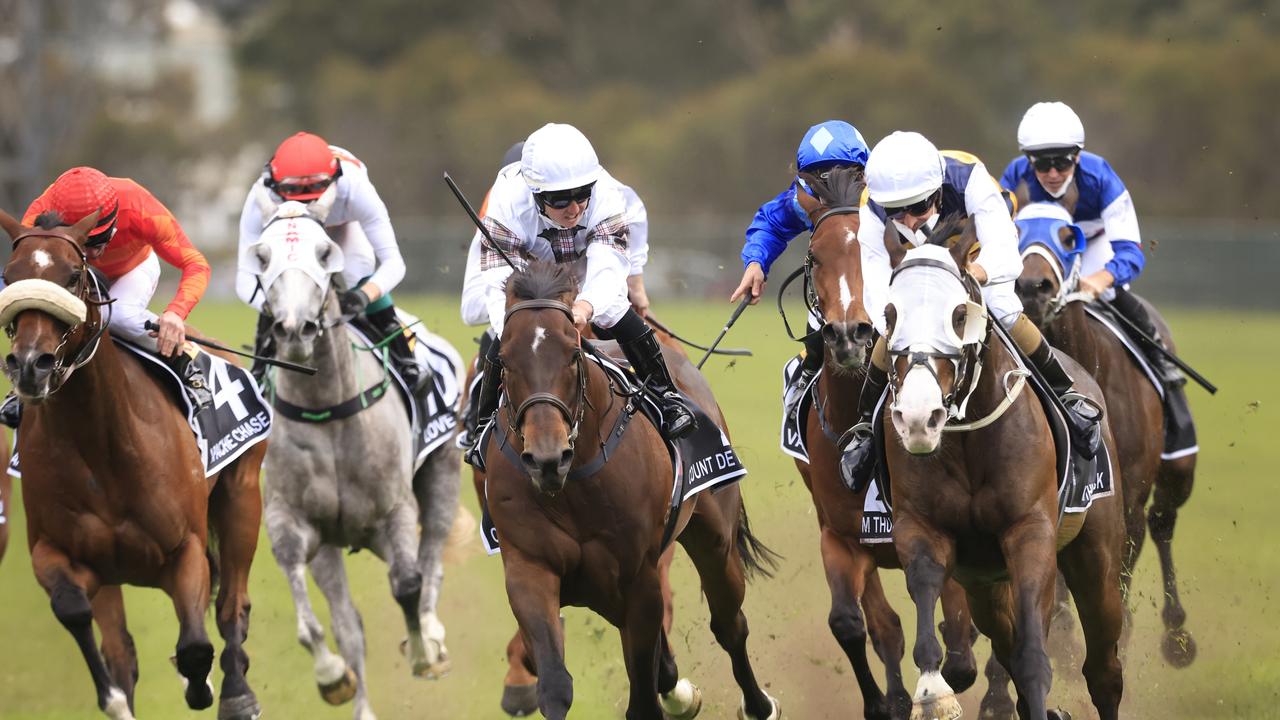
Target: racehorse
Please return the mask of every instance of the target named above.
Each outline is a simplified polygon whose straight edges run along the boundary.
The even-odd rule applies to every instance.
[[[630,689],[627,719],[692,718],[700,708],[700,694],[688,680],[681,680],[662,626],[664,610],[658,569],[674,479],[669,456],[655,427],[644,419],[615,427],[631,398],[619,397],[604,370],[586,357],[569,306],[577,286],[567,267],[533,263],[509,278],[501,357],[506,404],[499,412],[486,456],[488,505],[501,542],[507,593],[537,675],[539,708],[547,718],[564,719],[572,700],[572,680],[564,665],[563,631],[557,614],[563,605],[586,605],[620,629]],[[761,571],[772,555],[750,532],[739,490],[734,486],[696,496],[681,506],[673,531],[694,562],[710,605],[712,633],[731,658],[734,676],[743,693],[740,718],[780,718],[779,704],[759,687],[746,652],[747,621],[741,610],[747,573]],[[705,380],[676,352],[665,357],[682,388],[725,427]],[[508,460],[499,444],[508,442],[521,461]],[[616,433],[619,439],[605,456],[605,440]],[[581,437],[590,443],[579,452],[574,444]],[[570,476],[579,467],[583,477]]]
[[[943,655],[933,630],[934,609],[947,577],[955,576],[965,588],[977,627],[992,639],[994,654],[1017,686],[1019,717],[1040,720],[1058,715],[1046,709],[1052,671],[1044,648],[1057,571],[1061,569],[1079,612],[1088,650],[1082,673],[1101,719],[1117,718],[1123,683],[1117,648],[1123,616],[1120,573],[1124,531],[1122,506],[1114,497],[1097,497],[1076,531],[1059,533],[1055,453],[1044,409],[1018,377],[1025,372],[994,329],[966,264],[977,238],[971,220],[963,222],[964,234],[949,252],[940,246],[962,226],[956,221],[941,222],[926,245],[907,251],[890,236],[885,239],[894,269],[886,312],[892,401],[885,409],[894,430],[886,433],[885,452],[891,481],[895,547],[906,570],[908,588],[917,608],[917,638],[913,657],[922,674],[915,695],[916,710],[928,717],[958,717],[960,706],[939,670]],[[1079,367],[1065,358],[1078,388],[1102,408],[1101,391]],[[1103,422],[1103,437],[1114,457],[1115,441]],[[950,423],[960,415],[977,418],[960,426]],[[954,433],[944,443],[944,427]]]
[[[415,473],[409,414],[382,362],[348,334],[335,297],[343,266],[342,249],[327,236],[320,221],[298,203],[286,203],[273,214],[258,243],[245,250],[240,262],[260,278],[279,351],[285,360],[315,365],[319,372],[313,377],[291,372],[276,373],[270,394],[274,402],[306,409],[301,419],[278,413],[275,435],[267,460],[266,523],[276,561],[288,579],[297,615],[299,641],[314,657],[315,680],[325,701],[338,705],[354,698],[354,717],[360,720],[373,716],[366,693],[362,620],[352,601],[341,551],[368,549],[389,565],[392,595],[401,608],[408,631],[407,652],[414,676],[439,677],[448,667],[443,628],[435,612],[443,576],[442,553],[456,509],[460,468],[458,453],[449,443],[433,452]],[[339,655],[331,653],[308,597],[304,568],[307,564],[329,604]]]
[[[1191,494],[1197,454],[1162,460],[1164,416],[1161,397],[1143,371],[1131,360],[1122,342],[1095,317],[1086,313],[1074,283],[1073,269],[1063,262],[1084,251],[1084,237],[1069,223],[1056,224],[1057,232],[1035,234],[1031,224],[1022,223],[1024,269],[1016,287],[1029,317],[1042,329],[1050,342],[1073,357],[1097,379],[1108,401],[1110,424],[1116,438],[1124,490],[1127,538],[1123,572],[1126,593],[1145,538],[1148,522],[1159,552],[1164,586],[1163,621],[1166,629],[1161,649],[1167,662],[1176,667],[1186,667],[1194,660],[1196,648],[1191,634],[1183,627],[1186,615],[1180,600],[1171,550],[1172,532],[1178,509]],[[1151,307],[1151,317],[1172,348],[1171,333],[1158,313]],[[1154,484],[1155,498],[1148,516],[1143,515]]]
[[[891,544],[862,544],[862,519],[866,491],[851,493],[839,477],[840,435],[857,422],[858,405],[873,328],[863,305],[858,207],[865,183],[860,168],[834,169],[825,179],[801,173],[816,198],[805,192],[795,194],[814,226],[805,263],[807,303],[819,322],[826,356],[817,382],[816,401],[809,408],[806,434],[810,463],[796,459],[796,465],[811,493],[820,529],[820,549],[832,600],[828,622],[832,633],[851,663],[862,695],[865,718],[906,717],[912,705],[900,672],[905,642],[899,618],[888,602],[876,568],[901,568]],[[976,662],[972,650],[972,626],[962,588],[950,581],[943,596],[944,611],[943,634],[949,651],[942,673],[957,693],[969,687],[976,677]],[[880,690],[866,658],[867,634],[886,669],[888,696]]]
[[[97,212],[67,228],[55,214],[42,215],[32,229],[0,211],[0,223],[13,240],[13,252],[4,272],[8,285],[0,295],[0,321],[13,341],[4,367],[25,407],[18,435],[29,545],[36,578],[51,598],[52,611],[77,642],[94,681],[99,709],[115,720],[131,719],[138,668],[133,640],[127,629],[121,584],[161,587],[172,599],[181,626],[174,660],[186,684],[185,699],[191,709],[207,708],[214,700],[209,678],[214,654],[204,623],[212,586],[217,585],[216,620],[226,644],[221,657],[220,720],[256,718],[261,710],[247,682],[248,578],[257,542],[261,507],[258,479],[266,443],[255,445],[215,475],[206,479],[200,451],[183,412],[137,358],[109,342],[102,307],[109,303],[88,265],[84,244]],[[94,645],[94,620],[102,636],[101,650]]]

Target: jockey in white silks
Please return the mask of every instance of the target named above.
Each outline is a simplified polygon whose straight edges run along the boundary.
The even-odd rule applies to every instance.
[[[628,208],[624,186],[604,171],[589,140],[572,125],[551,123],[530,134],[522,149],[520,162],[503,168],[490,192],[482,222],[503,253],[520,267],[532,260],[571,265],[580,288],[571,308],[575,324],[590,324],[600,339],[615,339],[642,381],[659,397],[662,407],[664,436],[681,437],[693,429],[695,417],[676,390],[655,335],[629,301],[628,278],[633,272],[633,260],[629,253],[632,215]],[[505,283],[513,271],[486,239],[480,249],[479,258],[478,295],[463,304],[464,320],[482,304],[495,337],[500,339],[506,311]],[[487,419],[498,407],[500,341],[495,340],[488,349],[478,405],[479,418]]]
[[[315,134],[300,132],[282,142],[260,178],[249,191],[240,220],[240,253],[257,242],[273,210],[287,200],[318,206],[328,234],[342,248],[345,259],[343,278],[349,288],[339,293],[339,304],[344,316],[363,322],[375,342],[386,340],[391,360],[410,389],[418,390],[425,376],[415,359],[409,343],[409,332],[400,324],[390,292],[403,280],[406,270],[387,209],[371,181],[366,166],[349,152],[331,145]],[[241,268],[235,285],[238,297],[261,313],[255,339],[255,354],[270,357],[274,351],[269,310],[262,307],[266,297],[253,274]],[[266,365],[255,361],[254,373],[260,380]]]
[[[841,457],[842,478],[855,492],[864,488],[876,461],[870,429],[873,411],[887,384],[890,358],[887,349],[885,311],[892,271],[887,243],[897,243],[908,249],[922,244],[941,218],[972,218],[980,246],[978,255],[969,265],[969,272],[980,285],[987,313],[1009,331],[1010,335],[1059,397],[1069,392],[1074,383],[1037,327],[1025,315],[1014,285],[1022,270],[1017,234],[1006,197],[979,159],[962,151],[940,151],[920,133],[897,131],[880,141],[871,151],[866,168],[869,201],[861,207],[859,236],[862,256],[864,306],[878,333],[859,403],[860,419]],[[1079,402],[1065,402],[1074,433],[1095,451],[1099,438],[1098,415]]]

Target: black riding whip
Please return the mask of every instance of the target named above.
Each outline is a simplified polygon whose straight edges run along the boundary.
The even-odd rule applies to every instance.
[[[730,318],[703,357],[695,366],[700,370],[717,346],[749,304],[753,298],[752,294],[748,292],[742,299]]]
[[[308,375],[313,375],[317,374],[317,369],[311,367],[257,355],[237,350],[210,340],[188,336],[187,340],[196,344],[213,349],[260,361],[272,365]],[[144,323],[145,330],[159,331],[159,324],[149,320]]]
[[[444,180],[456,198],[463,207],[490,245],[515,272],[519,270],[513,262],[495,241],[477,214],[447,171],[442,174]]]
[[[1211,394],[1216,394],[1218,388],[1206,378],[1200,374],[1146,333],[1118,310],[1109,315],[1117,318],[1124,324],[1131,334],[1159,352],[1181,370]]]

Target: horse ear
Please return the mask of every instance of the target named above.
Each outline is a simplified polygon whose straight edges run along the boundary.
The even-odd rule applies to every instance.
[[[904,258],[906,254],[906,250],[900,238],[900,234],[896,227],[892,221],[886,220],[885,230],[883,238],[884,246],[890,259],[891,268],[896,268]]]
[[[1073,178],[1059,202],[1063,206],[1072,217],[1074,217],[1076,208],[1078,204],[1080,196],[1080,192],[1077,184]]]
[[[967,267],[971,259],[971,252],[974,248],[977,241],[976,227],[972,217],[968,217],[964,221],[963,229],[959,240],[950,248],[950,252],[957,266],[963,270]]]
[[[96,211],[86,216],[72,226],[70,234],[74,237],[81,239],[87,238],[89,231],[93,229],[96,224],[99,217],[99,211]]]
[[[811,215],[822,206],[823,202],[797,183],[795,195],[797,202],[807,215]],[[815,176],[809,173],[802,172],[797,176],[811,188],[817,188],[822,181]]]
[[[1013,192],[1015,203],[1015,211],[1021,210],[1030,204],[1029,186],[1025,179],[1019,181]]]
[[[4,211],[0,209],[0,225],[9,235],[11,239],[15,239],[21,235],[27,228],[21,224],[21,222]]]
[[[331,240],[325,243],[318,245],[316,250],[317,258],[324,270],[328,274],[334,274],[343,270],[345,262],[344,254],[339,245]]]

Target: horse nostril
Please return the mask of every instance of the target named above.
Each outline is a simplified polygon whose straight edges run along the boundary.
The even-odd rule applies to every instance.
[[[50,371],[54,368],[56,361],[55,356],[50,353],[41,353],[33,364],[33,368],[39,372],[46,372]]]
[[[527,451],[521,453],[521,460],[524,465],[529,468],[536,468],[537,463],[532,453]]]
[[[863,344],[869,342],[873,333],[873,324],[866,322],[860,322],[855,327],[853,337],[856,343]]]
[[[560,467],[563,468],[568,467],[573,462],[574,454],[572,449],[566,449],[561,454]]]
[[[5,362],[7,371],[11,375],[18,373],[20,369],[18,361],[14,354],[11,353],[6,356]]]
[[[286,332],[282,322],[277,321],[277,322],[272,323],[270,330],[273,336],[279,339],[285,338]]]
[[[319,326],[317,322],[309,320],[304,322],[301,329],[301,337],[306,338],[315,337],[319,331]]]
[[[1052,281],[1046,278],[1041,280],[1038,284],[1038,288],[1041,292],[1046,293],[1050,293],[1053,289],[1052,285]]]
[[[945,420],[946,413],[943,409],[939,408],[932,411],[928,423],[929,430],[937,429]]]

